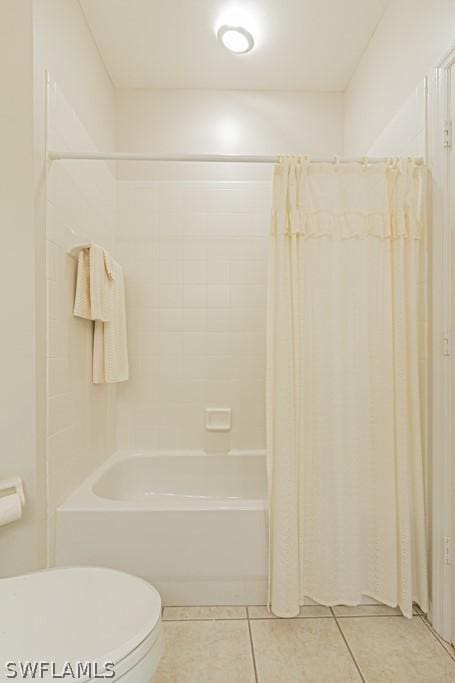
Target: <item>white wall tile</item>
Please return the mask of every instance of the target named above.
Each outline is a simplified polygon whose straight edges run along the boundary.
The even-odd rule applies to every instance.
[[[271,195],[271,182],[137,182],[118,182],[119,221],[125,221],[127,211],[134,215],[134,230],[130,235],[119,225],[118,253],[121,261],[126,264],[128,299],[132,303],[128,313],[132,372],[128,385],[121,388],[118,412],[118,439],[122,447],[205,448],[216,450],[224,448],[263,447],[265,442],[263,411],[265,384],[265,297],[267,238]],[[231,434],[213,435],[206,432],[204,424],[205,409],[210,406],[229,407],[233,410],[233,429]],[[159,231],[150,219],[150,210],[159,211]]]
[[[183,280],[185,285],[192,284],[203,284],[207,282],[207,264],[205,260],[186,260],[183,264]]]
[[[181,308],[184,302],[186,302],[188,291],[187,287],[184,289],[182,284],[166,284],[168,285],[161,284],[159,288],[159,307],[163,309],[170,308]]]
[[[209,284],[207,288],[207,307],[210,309],[228,308],[230,304],[230,290],[228,285],[222,284]]]
[[[227,308],[211,308],[207,310],[207,330],[210,332],[220,332],[227,333],[230,329],[230,310]],[[232,297],[231,299],[231,307],[232,305]]]
[[[183,265],[182,261],[170,260],[161,260],[158,262],[159,280],[160,284],[177,284],[183,282]]]
[[[207,282],[210,284],[226,284],[229,282],[230,270],[230,265],[229,261],[223,260],[211,260],[207,262]]]
[[[207,309],[184,309],[183,314],[183,330],[185,334],[198,333],[202,330],[205,331],[207,327]]]
[[[50,167],[47,186],[47,223],[46,227],[47,247],[46,265],[47,275],[47,443],[49,506],[50,516],[63,500],[114,448],[115,431],[114,424],[114,407],[115,388],[111,386],[94,386],[91,381],[92,323],[74,317],[72,313],[74,297],[76,263],[66,252],[68,248],[85,239],[96,241],[115,252],[116,181],[106,164],[75,163],[73,164],[54,164]],[[98,151],[76,114],[56,85],[48,114],[55,145],[62,148]],[[147,338],[138,334],[134,341],[140,347],[147,345]],[[121,196],[127,206],[129,194],[126,190]],[[135,187],[131,197],[138,195]],[[148,204],[150,192],[145,195]],[[134,207],[132,199],[129,206]]]
[[[207,308],[207,286],[204,284],[185,284],[183,292],[183,299],[185,308]]]

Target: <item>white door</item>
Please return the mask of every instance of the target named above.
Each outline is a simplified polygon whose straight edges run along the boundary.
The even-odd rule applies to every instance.
[[[455,347],[454,331],[455,327],[455,270],[454,266],[455,194],[455,48],[435,70],[429,82],[429,152],[428,161],[432,176],[432,210],[431,267],[432,299],[431,312],[432,344],[431,383],[432,387],[431,410],[430,466],[431,474],[431,563],[432,567],[431,604],[431,621],[438,634],[447,641],[455,642],[455,570],[453,549],[455,538],[455,373],[454,369]]]
[[[448,100],[448,118],[446,131],[448,147],[448,169],[447,173],[448,197],[448,221],[449,225],[448,238],[448,280],[447,305],[449,316],[448,322],[449,332],[449,346],[447,360],[447,369],[450,379],[450,387],[451,395],[449,403],[451,410],[448,416],[449,426],[449,442],[448,457],[449,485],[450,489],[449,495],[451,519],[450,532],[447,544],[446,557],[451,575],[452,608],[451,613],[451,643],[455,644],[455,565],[454,561],[455,521],[455,419],[454,411],[455,407],[455,352],[454,343],[455,321],[455,195],[455,151],[454,147],[455,119],[455,63],[451,62],[450,69]],[[455,59],[454,54],[451,60]]]

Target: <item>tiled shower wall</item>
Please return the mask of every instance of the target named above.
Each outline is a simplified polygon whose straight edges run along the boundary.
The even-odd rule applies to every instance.
[[[66,253],[69,248],[82,241],[93,240],[113,250],[115,245],[116,179],[105,163],[76,162],[53,162],[48,168],[47,191],[47,264],[47,471],[51,553],[54,510],[66,497],[115,448],[115,387],[105,385],[96,387],[91,381],[92,345],[92,323],[72,316],[74,297],[76,261]],[[96,147],[73,109],[55,83],[51,83],[49,93],[48,135],[50,149],[97,151]]]
[[[267,181],[220,182],[216,181],[119,181],[118,186],[118,213],[117,236],[118,257],[125,268],[131,377],[129,382],[119,385],[117,393],[118,447],[123,448],[175,448],[216,450],[264,448],[265,442],[265,323],[267,237],[271,200],[271,183]],[[210,432],[205,429],[205,408],[232,408],[232,429],[228,432]]]

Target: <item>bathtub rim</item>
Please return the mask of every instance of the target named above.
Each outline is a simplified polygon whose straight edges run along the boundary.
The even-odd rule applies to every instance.
[[[216,453],[193,449],[186,450],[180,449],[138,449],[132,450],[120,449],[112,454],[84,479],[76,489],[56,508],[56,512],[71,511],[109,511],[118,510],[135,512],[142,511],[190,511],[267,510],[267,493],[264,491],[264,498],[256,499],[216,499],[204,500],[192,499],[191,504],[182,505],[181,501],[166,500],[166,504],[159,504],[158,497],[151,496],[147,502],[105,498],[95,493],[94,488],[97,483],[108,470],[115,464],[143,457],[170,457],[181,456],[190,458],[194,457],[215,458],[219,456],[263,458],[265,467],[266,451],[261,449],[221,451]]]

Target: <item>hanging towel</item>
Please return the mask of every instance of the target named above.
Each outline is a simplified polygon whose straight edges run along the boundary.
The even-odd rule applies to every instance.
[[[113,383],[127,380],[129,375],[127,345],[126,324],[126,318],[123,269],[110,255],[106,254],[107,269],[113,285],[111,289],[112,299],[107,302],[112,306],[113,314],[108,321],[95,320],[94,335],[93,368],[93,383]]]
[[[79,252],[74,310],[74,315],[94,321],[93,362],[93,383],[113,383],[128,380],[128,364],[123,269],[101,246],[94,244]]]
[[[74,308],[72,313],[76,316],[88,319],[92,319],[91,314],[90,291],[89,249],[81,249],[78,254],[77,273]]]
[[[105,249],[93,243],[90,247],[80,250],[78,260],[76,291],[74,309],[74,315],[91,320],[109,321],[114,313],[113,303],[114,299],[114,286],[111,260]]]

